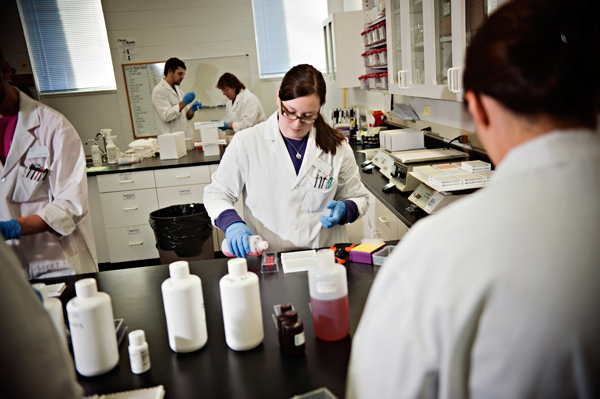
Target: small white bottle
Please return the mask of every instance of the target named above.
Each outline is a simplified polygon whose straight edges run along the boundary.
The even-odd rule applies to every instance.
[[[256,274],[247,271],[246,259],[240,258],[228,260],[228,273],[219,281],[226,342],[231,349],[238,351],[250,350],[260,345],[264,338],[264,334],[258,278]]]
[[[76,370],[82,375],[88,377],[100,375],[111,370],[117,365],[119,358],[112,306],[110,296],[102,292],[98,292],[96,280],[91,277],[77,281],[75,285],[76,297],[70,300],[66,306],[70,329]]]
[[[101,151],[98,145],[94,144],[91,147],[93,166],[101,166],[102,164],[102,156]]]
[[[43,300],[43,305],[45,309],[48,313],[51,319],[54,326],[57,331],[61,341],[64,344],[65,348],[68,348],[67,344],[62,304],[60,300],[56,298],[51,298],[47,296],[46,283],[37,283],[32,285],[41,295]]]
[[[190,274],[188,261],[179,261],[169,264],[170,278],[164,281],[161,287],[166,318],[169,341],[169,345],[174,352],[184,353],[196,351],[205,345],[208,339],[206,323],[206,319],[201,281],[198,276]]]
[[[116,164],[118,157],[118,151],[116,145],[114,141],[117,137],[112,135],[112,129],[100,129],[105,135],[107,141],[106,148],[107,159],[109,164]]]
[[[130,358],[131,371],[136,374],[141,374],[149,370],[151,366],[148,343],[146,342],[144,330],[135,330],[128,334],[129,340],[129,345],[128,349]]]
[[[260,256],[264,250],[268,249],[269,245],[267,241],[263,240],[261,236],[257,235],[253,235],[248,238],[250,248],[250,252],[247,256]],[[231,253],[228,247],[226,238],[222,242],[221,249],[223,254],[228,257],[235,257],[235,255]]]

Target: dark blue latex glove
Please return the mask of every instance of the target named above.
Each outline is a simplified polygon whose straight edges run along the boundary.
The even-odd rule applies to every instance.
[[[223,126],[220,126],[219,129],[222,130],[228,130],[229,128],[229,123],[227,122],[223,122]]]
[[[237,222],[232,224],[227,228],[225,233],[228,247],[230,252],[234,255],[240,258],[246,258],[247,254],[250,253],[249,236],[254,235],[254,234],[248,227],[245,223]]]
[[[195,112],[202,108],[202,104],[200,102],[196,101],[192,104],[192,105],[190,109],[194,112]]]
[[[322,226],[326,228],[330,228],[337,225],[346,212],[346,206],[344,202],[331,200],[327,203],[326,209],[331,209],[330,216],[322,215],[320,219]]]
[[[191,103],[194,99],[195,97],[195,93],[193,92],[188,92],[190,93],[186,93],[183,98],[182,101],[186,106]]]
[[[0,232],[6,240],[13,239],[17,239],[21,238],[21,228],[18,222],[14,219],[6,221],[0,221]]]

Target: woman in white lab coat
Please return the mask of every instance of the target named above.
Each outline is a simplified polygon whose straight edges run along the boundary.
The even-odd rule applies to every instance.
[[[258,234],[269,243],[269,251],[287,251],[300,248],[320,248],[348,240],[345,224],[352,222],[366,213],[368,205],[368,193],[361,180],[353,152],[342,134],[328,125],[319,111],[325,101],[326,87],[321,73],[310,65],[298,65],[291,69],[283,78],[277,97],[278,110],[265,122],[236,134],[227,149],[210,185],[204,190],[204,204],[215,225],[225,232],[228,246],[232,253],[244,257],[249,253],[248,236]],[[243,199],[244,221],[234,210],[233,203]]]
[[[244,129],[251,127],[265,121],[266,119],[260,100],[252,93],[245,86],[236,76],[230,73],[225,73],[219,79],[216,86],[229,100],[226,105],[226,115],[224,123],[219,129],[227,131],[232,134]]]

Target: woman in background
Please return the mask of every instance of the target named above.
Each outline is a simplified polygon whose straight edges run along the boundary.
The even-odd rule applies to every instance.
[[[245,86],[236,76],[230,73],[224,73],[219,79],[216,87],[222,91],[222,92],[229,100],[226,105],[226,117],[223,126],[218,128],[225,131],[231,130],[235,133],[253,126],[266,120],[265,115],[260,100],[252,93]]]

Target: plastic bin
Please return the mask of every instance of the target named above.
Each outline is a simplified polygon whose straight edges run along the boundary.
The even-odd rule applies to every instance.
[[[380,74],[381,79],[381,83],[382,89],[387,90],[388,88],[388,73],[384,73]]]
[[[382,249],[372,254],[373,260],[373,264],[376,265],[380,265],[384,263],[384,262],[391,253],[395,247],[396,246],[387,246]]]
[[[368,77],[368,83],[369,89],[376,89],[378,88],[375,76],[377,74],[369,74]]]
[[[387,47],[385,47],[379,50],[379,62],[381,66],[386,66],[387,64]]]
[[[366,76],[362,75],[358,78],[359,80],[361,90],[362,89],[367,89],[367,87],[365,81],[365,77]]]
[[[377,26],[379,34],[380,40],[382,40],[386,38],[386,22],[383,22],[378,25]]]
[[[361,33],[362,43],[363,41],[363,46],[367,46],[368,44],[368,40],[367,33],[368,32],[364,31]]]
[[[156,247],[159,251],[160,263],[167,264],[179,260],[195,261],[197,260],[214,259],[214,251],[212,239],[213,230],[210,219],[203,204],[195,203],[191,204],[176,205],[156,210],[150,213],[149,223],[154,232],[156,240]]]
[[[361,56],[363,60],[364,67],[368,67],[369,65],[369,60],[368,55],[369,57],[369,53],[368,51],[363,53],[362,52]]]

